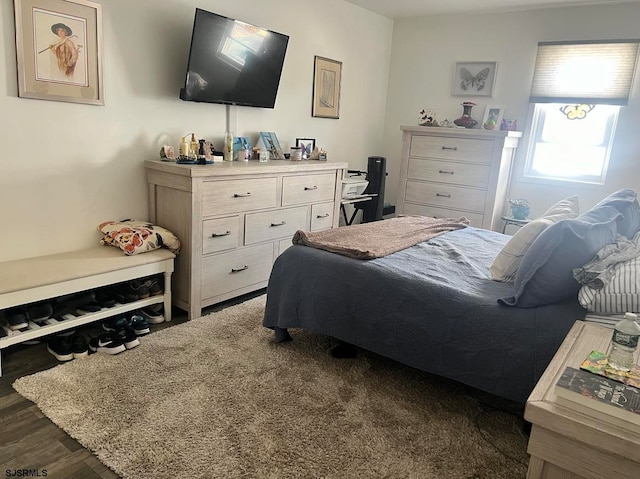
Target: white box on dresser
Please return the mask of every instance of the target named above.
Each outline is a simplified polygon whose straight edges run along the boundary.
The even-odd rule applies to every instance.
[[[498,231],[502,230],[500,217],[504,215],[513,159],[522,132],[412,126],[400,126],[403,133],[403,144],[401,160],[400,181],[397,198],[396,213],[440,217],[468,217],[472,226]]]
[[[188,313],[189,319],[199,317],[204,307],[266,287],[274,260],[291,244],[292,235],[299,229],[317,231],[338,226],[342,180],[348,167],[348,163],[333,163],[314,161],[293,162],[284,160],[265,162],[224,162],[211,165],[185,165],[148,159],[145,163],[149,188],[149,212],[151,221],[168,229],[178,236],[184,246],[176,259],[173,280],[173,303]]]

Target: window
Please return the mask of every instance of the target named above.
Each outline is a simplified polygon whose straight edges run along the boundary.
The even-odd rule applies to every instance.
[[[529,153],[525,174],[528,177],[603,184],[608,163],[619,107],[608,105],[584,105],[582,111],[589,110],[582,118],[571,118],[572,109],[579,109],[582,105],[569,105],[553,103],[535,104]]]
[[[620,40],[616,41],[573,42],[546,42],[539,43],[530,100],[535,105],[525,172],[525,177],[604,184],[619,108],[627,104],[636,64],[638,51],[638,40]]]

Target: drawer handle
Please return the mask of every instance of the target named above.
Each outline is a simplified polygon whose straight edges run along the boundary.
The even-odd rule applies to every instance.
[[[239,194],[235,193],[233,196],[234,198],[245,197],[250,197],[252,193],[248,192],[244,194]]]
[[[437,193],[436,194],[437,197],[451,198],[451,194]]]
[[[212,233],[211,237],[214,238],[226,236],[231,234],[231,232],[229,230],[224,233]]]
[[[448,150],[457,151],[457,147],[450,147],[442,146],[442,150]]]
[[[284,225],[287,223],[284,221],[279,222],[281,223],[271,223],[270,227],[275,227]]]
[[[331,214],[327,213],[322,215],[317,215],[316,218],[325,218],[331,216],[329,215]]]
[[[231,273],[237,273],[248,269],[248,265],[246,265],[241,268],[237,269],[232,268],[231,271]]]
[[[305,192],[306,191],[312,190],[316,190],[319,188],[316,186],[312,186],[314,187],[304,187]]]
[[[440,175],[441,174],[445,174],[454,175],[454,172],[452,171],[443,170],[439,170]]]

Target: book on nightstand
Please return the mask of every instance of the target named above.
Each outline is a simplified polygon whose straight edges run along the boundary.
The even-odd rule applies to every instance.
[[[555,389],[557,403],[568,408],[598,419],[609,422],[614,425],[629,428],[633,425],[640,426],[640,389],[608,378],[579,369],[567,367],[556,384]]]
[[[640,389],[640,368],[634,364],[630,371],[624,371],[618,370],[610,366],[606,354],[598,351],[592,351],[580,366],[580,369],[623,383]]]

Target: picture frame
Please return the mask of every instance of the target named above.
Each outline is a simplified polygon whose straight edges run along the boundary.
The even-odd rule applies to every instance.
[[[501,124],[504,114],[504,105],[487,105],[485,109],[484,116],[479,128],[486,130],[500,130]]]
[[[260,132],[260,139],[262,146],[261,148],[269,152],[269,160],[283,160],[285,159],[283,151],[280,145],[279,141],[275,132]]]
[[[474,62],[456,62],[453,77],[452,96],[485,96],[492,97],[493,95],[496,74],[497,70],[497,62],[493,61],[476,61]]]
[[[341,89],[341,82],[342,62],[322,57],[316,55],[314,58],[314,75],[313,86],[312,109],[312,117],[339,119],[339,108]]]
[[[16,33],[16,50],[18,77],[18,97],[25,98],[80,103],[104,106],[102,26],[102,5],[88,0],[14,0]]]
[[[233,148],[232,157],[234,161],[247,160],[249,159],[252,151],[252,147],[251,142],[249,137],[243,136],[239,137],[233,136]],[[238,157],[238,151],[245,150],[244,156],[241,158]]]
[[[296,138],[296,147],[301,147],[302,153],[302,159],[309,159],[311,156],[311,154],[315,148],[316,144],[316,140],[309,138]]]

